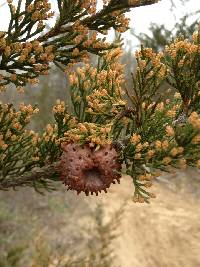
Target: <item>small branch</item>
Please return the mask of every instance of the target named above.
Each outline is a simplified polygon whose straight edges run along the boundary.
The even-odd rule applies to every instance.
[[[0,8],[7,4],[7,2],[4,2],[4,3],[0,5]]]
[[[111,1],[109,5],[105,7],[94,15],[93,15],[82,20],[81,23],[91,29],[94,22],[98,20],[99,18],[103,18],[104,16],[113,12],[116,11],[129,8],[134,8],[142,6],[151,5],[156,3],[158,1],[154,0],[152,0],[134,1],[129,0],[122,2],[123,1],[119,1],[119,3],[114,3],[114,1]],[[70,25],[71,26],[65,25],[67,26],[62,25],[62,28],[59,24],[57,25],[44,35],[38,38],[37,40],[41,42],[46,41],[51,38],[57,36],[61,34],[64,34],[73,31],[73,27]],[[98,28],[96,29],[92,29],[94,30],[98,30]]]
[[[43,168],[35,168],[29,172],[19,177],[11,177],[1,178],[0,181],[0,190],[6,190],[12,187],[13,188],[20,186],[28,186],[33,185],[38,182],[38,183],[46,180],[46,182],[50,181],[55,180],[55,177],[58,176],[56,169],[59,163],[57,162],[50,165],[42,167]]]

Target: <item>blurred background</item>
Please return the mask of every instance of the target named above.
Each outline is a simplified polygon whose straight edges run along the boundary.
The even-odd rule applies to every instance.
[[[184,171],[162,176],[153,188],[157,197],[150,205],[132,203],[133,185],[130,177],[124,176],[121,180],[121,185],[113,185],[107,194],[104,193],[97,197],[76,196],[76,194],[68,191],[61,184],[57,191],[41,195],[30,188],[21,188],[16,191],[0,192],[0,267],[129,267],[200,267],[200,200],[199,196],[200,174],[197,170],[191,168]],[[125,66],[128,87],[131,91],[130,74],[135,69],[134,51],[139,48],[141,43],[158,51],[163,49],[167,43],[181,34],[189,39],[197,26],[200,12],[200,7],[197,0],[162,0],[158,4],[135,9],[127,15],[131,18],[130,30],[122,35],[124,39],[124,53],[122,61]],[[38,86],[34,87],[26,86],[23,96],[16,92],[15,88],[9,87],[7,93],[0,93],[0,101],[18,103],[22,102],[34,104],[38,103],[40,114],[34,117],[31,127],[37,131],[42,131],[48,123],[53,121],[51,110],[57,98],[69,103],[68,82],[66,75],[54,67],[48,79],[42,77]],[[6,28],[9,21],[9,15],[5,1],[1,0],[0,4],[1,30]],[[117,33],[110,31],[108,38],[111,41],[117,38]],[[98,1],[98,9],[103,4]],[[52,0],[53,5],[57,2]],[[164,89],[169,88],[167,84]]]

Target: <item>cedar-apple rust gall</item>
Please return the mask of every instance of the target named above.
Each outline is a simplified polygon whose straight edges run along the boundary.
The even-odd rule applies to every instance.
[[[117,152],[113,146],[108,144],[103,146],[98,149],[92,148],[87,144],[81,145],[74,143],[63,143],[62,146],[63,154],[62,152],[60,164],[58,167],[58,171],[60,172],[62,181],[68,188],[68,190],[73,190],[77,191],[77,194],[83,192],[87,195],[95,193],[97,195],[102,191],[106,192],[112,183],[115,184],[117,180],[119,184],[121,175],[119,173],[121,169],[121,164],[118,158]]]

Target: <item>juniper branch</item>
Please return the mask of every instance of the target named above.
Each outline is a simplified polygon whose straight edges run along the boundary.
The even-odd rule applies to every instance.
[[[104,8],[95,14],[82,20],[81,23],[86,26],[92,30],[96,30],[99,31],[99,26],[103,23],[105,24],[108,15],[115,11],[124,10],[125,12],[125,9],[134,8],[142,6],[150,5],[154,4],[158,1],[157,0],[153,0],[133,1],[128,0],[124,1],[115,1],[115,0],[110,2],[108,6],[104,6]],[[62,21],[59,19],[54,27],[48,32],[44,35],[38,38],[38,41],[42,42],[54,37],[58,36],[58,35],[67,33],[72,31],[74,27],[67,25],[62,25]],[[101,19],[100,21],[97,20]]]
[[[14,176],[6,177],[1,177],[0,180],[0,190],[6,190],[10,188],[14,188],[24,186],[32,186],[37,188],[37,184],[40,184],[40,188],[42,184],[46,185],[52,181],[56,181],[58,176],[58,174],[56,170],[57,165],[58,167],[58,162],[56,162],[49,165],[45,166],[41,168],[37,167],[21,176],[17,176],[13,177]]]

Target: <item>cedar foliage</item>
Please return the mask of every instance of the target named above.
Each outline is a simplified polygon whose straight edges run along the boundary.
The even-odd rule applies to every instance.
[[[6,190],[20,186],[30,186],[41,192],[54,189],[56,184],[59,180],[59,173],[57,169],[62,151],[62,143],[66,142],[87,143],[96,149],[107,144],[113,144],[116,148],[123,166],[122,172],[131,176],[135,187],[134,202],[147,202],[156,195],[149,191],[153,181],[163,172],[169,172],[177,168],[184,168],[188,166],[200,167],[200,108],[199,104],[200,92],[200,31],[199,26],[188,41],[181,35],[159,52],[154,51],[150,48],[142,46],[135,54],[137,65],[136,71],[132,75],[132,89],[130,93],[126,89],[126,82],[124,78],[124,67],[120,62],[122,43],[120,39],[111,44],[97,34],[107,35],[109,29],[112,28],[121,33],[128,29],[128,20],[124,15],[132,8],[153,4],[158,1],[152,0],[117,1],[119,0],[103,1],[103,7],[97,12],[96,7],[96,1],[88,0],[83,1],[57,0],[59,15],[53,27],[49,29],[45,27],[45,22],[55,15],[48,0],[39,1],[35,0],[18,1],[17,6],[13,5],[12,0],[6,0],[10,10],[11,18],[7,31],[0,32],[0,90],[4,91],[8,85],[13,84],[20,93],[27,84],[37,84],[39,75],[49,75],[49,71],[53,64],[60,68],[70,79],[69,91],[73,110],[69,109],[65,102],[58,100],[53,108],[55,123],[49,123],[43,133],[37,133],[27,128],[33,115],[39,112],[38,107],[21,103],[18,108],[10,103],[0,103],[0,190]],[[176,90],[173,100],[167,99],[159,92],[159,88],[165,81]],[[97,55],[99,59],[96,67],[88,63],[91,53]],[[76,67],[78,62],[82,62],[82,66]]]

